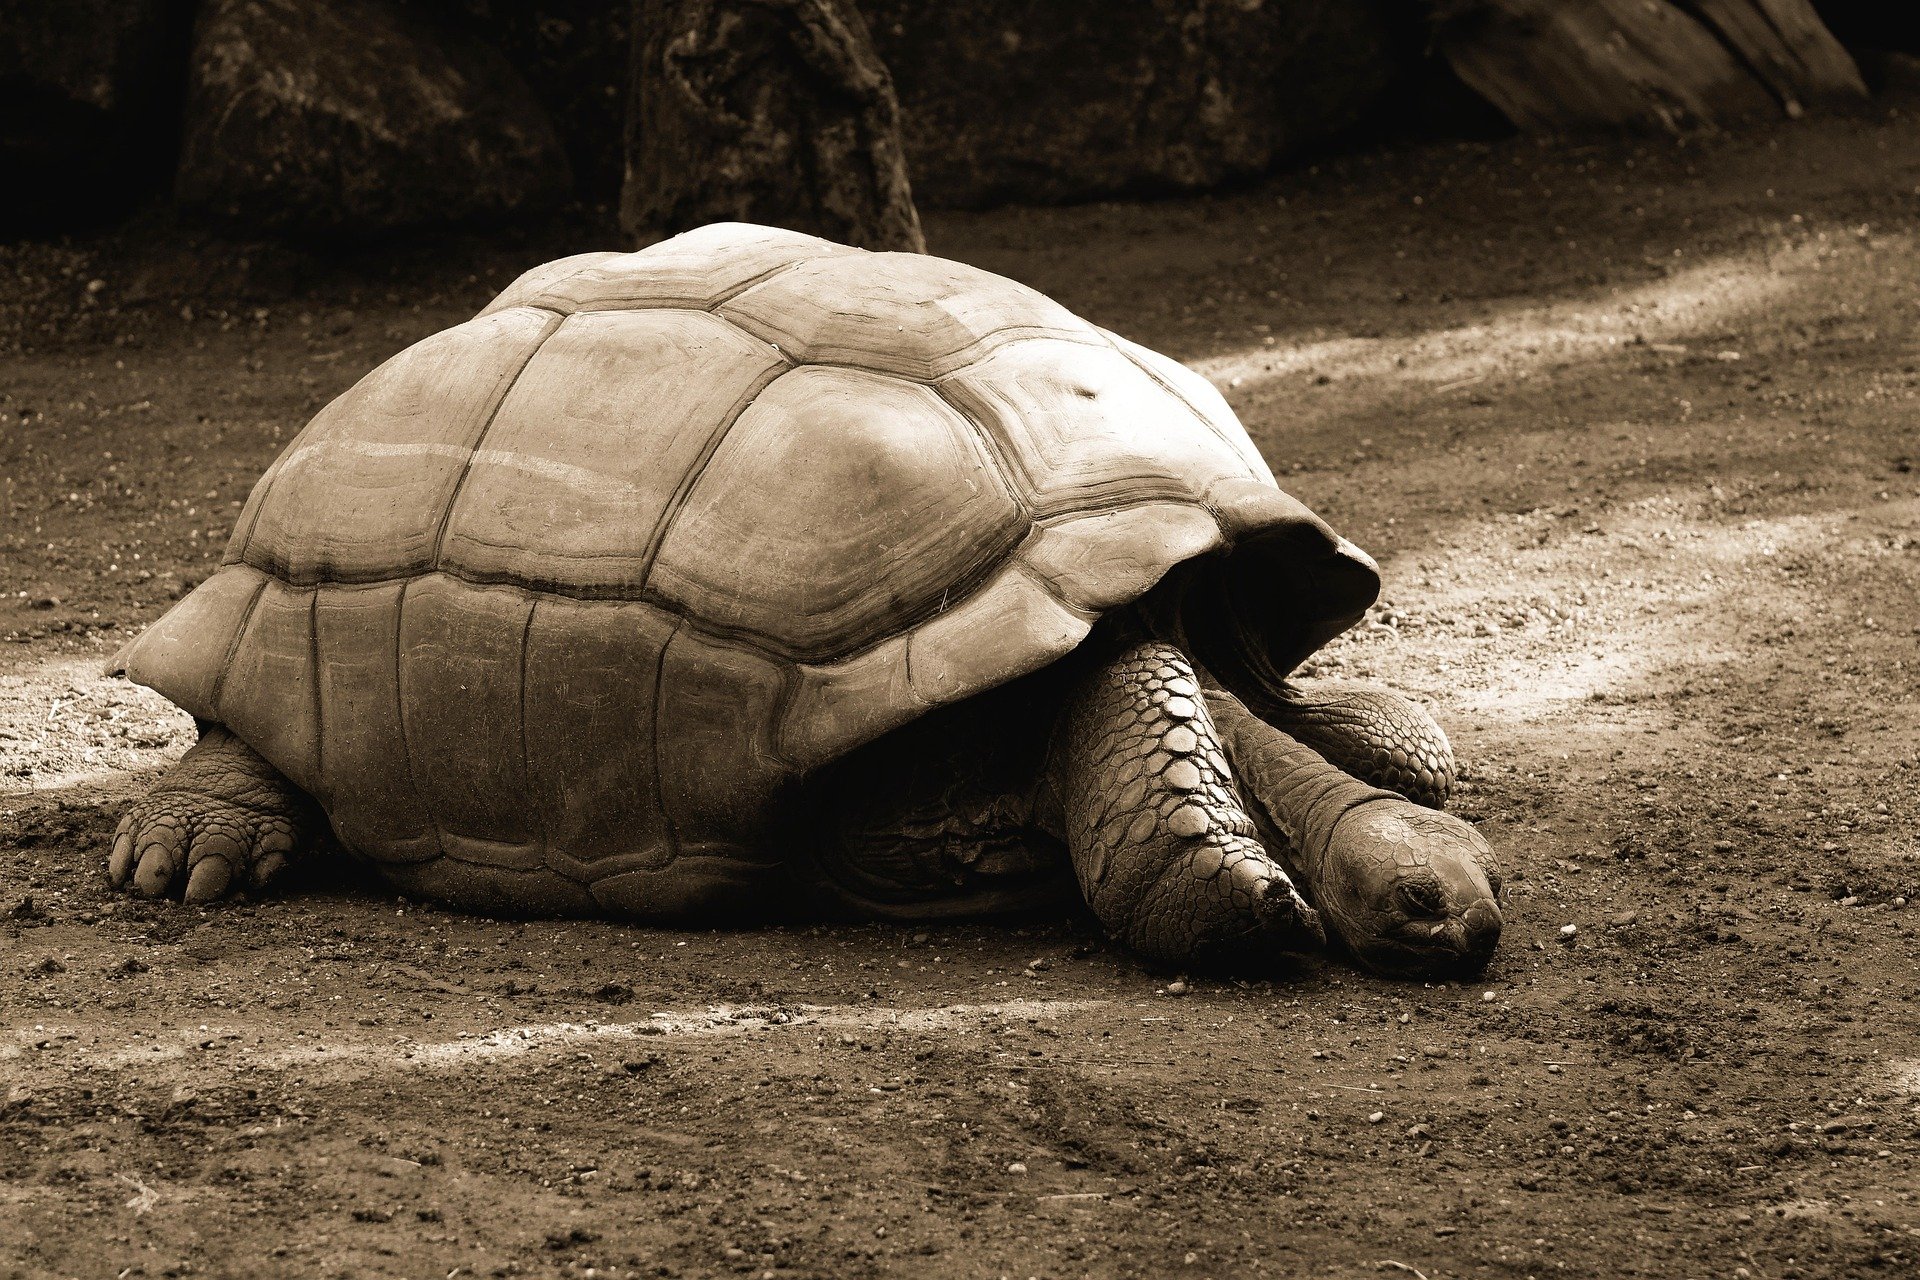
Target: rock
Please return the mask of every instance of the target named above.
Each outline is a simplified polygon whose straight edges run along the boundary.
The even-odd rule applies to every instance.
[[[926,245],[911,192],[894,85],[852,0],[790,0],[769,4],[722,0],[640,0],[637,7],[620,224],[638,245],[714,221],[760,222],[871,249],[924,252]]]
[[[582,200],[609,205],[618,198],[624,171],[622,132],[629,70],[632,8],[627,4],[595,0],[407,0],[498,49],[523,78],[552,119],[570,161],[578,194]]]
[[[1336,0],[1211,3],[1206,0],[986,0],[965,6],[925,0],[859,0],[881,57],[892,73],[900,100],[909,171],[916,199],[926,206],[979,207],[1001,202],[1061,202],[1126,193],[1202,189],[1264,171],[1362,120],[1401,70],[1407,48],[1418,48],[1419,16],[1383,5]]]
[[[249,231],[283,231],[312,236],[367,237],[400,228],[495,218],[551,207],[566,196],[572,177],[550,121],[503,56],[472,38],[436,28],[414,12],[380,0],[208,0],[196,22],[184,137],[175,187],[178,200]]]
[[[1852,60],[1825,27],[1810,0],[1459,0],[1440,9],[1434,39],[1460,78],[1524,130],[1548,132],[1573,128],[1624,127],[1681,133],[1780,112],[1797,119],[1809,105],[1864,97],[1865,87]]]
[[[7,192],[0,219],[7,228],[36,229],[67,226],[122,212],[146,192],[163,184],[177,126],[178,73],[191,24],[191,7],[176,0],[71,0],[62,4],[0,4],[0,172],[0,184]]]

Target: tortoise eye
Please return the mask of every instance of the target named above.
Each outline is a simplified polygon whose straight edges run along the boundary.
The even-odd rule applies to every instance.
[[[1410,915],[1419,916],[1438,916],[1446,914],[1446,895],[1444,889],[1435,878],[1424,877],[1404,881],[1396,886],[1393,894],[1396,904]]]

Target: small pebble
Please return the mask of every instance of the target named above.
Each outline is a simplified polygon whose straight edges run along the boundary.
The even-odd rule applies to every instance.
[[[1377,1124],[1382,1122],[1385,1118],[1385,1113],[1381,1111],[1377,1111],[1370,1113],[1367,1117],[1368,1124]]]
[[[1493,1002],[1496,998],[1496,992],[1489,990],[1483,992],[1481,998],[1482,1002],[1487,1003]]]
[[[1189,984],[1183,979],[1178,979],[1169,983],[1165,988],[1166,993],[1171,996],[1183,996],[1189,992]]]
[[[1024,1175],[1028,1173],[1028,1167],[1022,1162],[1016,1161],[1009,1163],[1006,1167],[1006,1172],[1010,1174],[1019,1175]]]
[[[1562,925],[1559,931],[1559,936],[1563,939],[1571,939],[1577,934],[1578,930],[1577,925],[1573,924]]]
[[[1633,909],[1615,914],[1609,918],[1609,923],[1615,927],[1624,927],[1632,924],[1638,919],[1638,912]]]

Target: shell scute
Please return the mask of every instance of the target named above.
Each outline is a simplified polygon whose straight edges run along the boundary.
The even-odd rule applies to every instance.
[[[991,431],[1014,464],[1026,497],[1039,516],[1154,499],[1199,503],[1207,488],[1220,480],[1259,478],[1247,459],[1208,429],[1198,429],[1191,407],[1113,347],[1037,338],[1006,343],[965,369],[942,380],[941,391]]]
[[[681,628],[669,639],[660,672],[657,736],[663,747],[659,761],[661,798],[678,850],[699,855],[719,851],[748,858],[764,852],[764,825],[776,800],[795,772],[777,749],[775,725],[789,679],[789,665]]]
[[[394,582],[367,586],[319,587],[314,610],[314,642],[323,715],[321,745],[323,780],[315,795],[327,808],[341,838],[352,847],[376,851],[385,860],[411,860],[438,855],[441,849],[413,772],[402,714],[400,662],[402,599],[410,584]]]
[[[915,625],[972,588],[1016,546],[1028,529],[1022,510],[1007,488],[995,457],[971,426],[927,387],[856,369],[806,366],[786,374],[762,391],[714,452],[661,546],[650,584],[661,596],[720,632],[745,632],[801,660],[820,660],[862,648]]]
[[[773,351],[703,311],[625,311],[569,316],[530,360],[476,446],[446,522],[437,565],[477,579],[518,583],[579,594],[632,595],[640,591],[653,552],[688,481],[741,411],[786,365]]]
[[[537,599],[527,632],[524,705],[529,804],[540,816],[547,839],[547,864],[578,880],[591,881],[621,869],[665,867],[674,854],[660,800],[655,724],[661,659],[676,622],[670,615],[642,604],[614,601],[586,601],[548,595]]]
[[[371,581],[426,572],[433,567],[443,517],[480,438],[511,385],[558,321],[548,313],[521,308],[467,322],[417,343],[389,360],[326,407],[293,441],[254,489],[226,556],[294,583]]]
[[[321,787],[320,761],[321,710],[316,693],[311,621],[316,592],[267,579],[247,615],[232,648],[217,696],[216,717],[302,789],[312,793]]]
[[[540,831],[525,799],[528,788],[521,706],[522,659],[533,596],[514,587],[477,587],[440,573],[411,582],[400,604],[398,645],[399,697],[412,772],[451,857],[451,837],[465,837],[473,847],[465,858],[518,869],[540,865]]]

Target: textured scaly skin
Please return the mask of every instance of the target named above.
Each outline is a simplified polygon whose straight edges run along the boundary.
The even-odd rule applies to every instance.
[[[1251,712],[1231,694],[1209,688],[1206,698],[1229,750],[1235,774],[1271,848],[1286,859],[1338,936],[1361,961],[1386,972],[1422,972],[1483,963],[1497,942],[1503,921],[1498,903],[1502,876],[1496,857],[1483,838],[1466,823],[1356,779]]]
[[[159,897],[183,886],[186,902],[210,901],[238,887],[264,887],[317,832],[319,819],[310,800],[222,725],[202,724],[199,742],[182,757],[153,791],[130,807],[118,824],[109,865],[111,883],[117,887],[129,884],[144,896]]]
[[[1333,681],[1287,682],[1276,697],[1258,704],[1260,717],[1348,773],[1430,808],[1444,808],[1457,776],[1453,752],[1444,732],[1421,707],[1393,691],[1362,683]]]
[[[1173,963],[1232,954],[1305,950],[1324,944],[1324,931],[1282,868],[1265,851],[1237,794],[1191,663],[1175,646],[1151,642],[1133,645],[1081,681],[1069,695],[1052,749],[1049,769],[1074,870],[1085,898],[1111,937],[1146,955]]]

